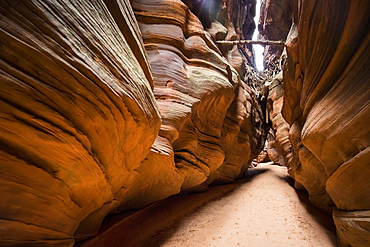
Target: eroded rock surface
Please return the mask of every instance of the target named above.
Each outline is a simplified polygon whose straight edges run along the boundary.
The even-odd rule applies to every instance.
[[[335,1],[294,1],[294,23],[289,35],[287,44],[288,58],[284,71],[284,103],[282,111],[285,119],[291,126],[290,135],[295,155],[300,161],[291,166],[291,175],[309,192],[311,202],[324,209],[335,208],[334,217],[340,242],[345,246],[368,246],[370,239],[370,220],[369,216],[370,204],[370,175],[369,162],[370,130],[369,126],[370,118],[370,47],[369,16],[370,6],[368,1],[345,1],[339,4]]]
[[[236,70],[231,67],[218,48],[214,45],[211,35],[203,29],[202,23],[198,19],[181,1],[133,1],[133,5],[140,27],[152,70],[155,84],[154,92],[163,120],[161,129],[158,139],[162,141],[156,146],[156,150],[163,150],[174,156],[172,167],[184,180],[179,180],[177,185],[180,190],[186,192],[205,189],[212,181],[232,181],[247,169],[253,156],[257,156],[265,135],[263,114],[260,106],[252,91],[242,82]],[[160,161],[156,166],[163,166]]]
[[[74,233],[85,235],[97,229],[104,216],[124,199],[132,183],[134,173],[146,156],[159,130],[160,120],[158,109],[151,88],[151,75],[135,19],[131,10],[123,5],[128,2],[94,1],[0,1],[1,19],[0,45],[1,49],[0,134],[1,159],[0,166],[1,201],[0,205],[1,231],[0,245],[24,245],[39,244],[72,245]],[[122,8],[120,12],[108,12],[118,6]]]
[[[290,29],[292,22],[292,0],[261,0],[261,8],[260,17],[258,25],[258,29],[259,33],[258,38],[264,40],[285,41],[288,33]],[[274,69],[275,62],[279,60],[283,52],[284,47],[280,46],[272,46],[266,45],[264,49],[264,67],[267,69]]]
[[[283,105],[284,95],[283,76],[281,72],[271,81],[268,86],[269,87],[268,104],[269,115],[272,123],[272,128],[268,139],[269,141],[269,149],[267,150],[268,154],[272,161],[276,164],[287,166],[289,170],[292,156],[292,147],[289,138],[289,134],[290,126],[283,117],[281,113],[282,107]]]
[[[198,1],[190,0],[182,0],[198,18],[211,36],[214,41],[219,40],[227,40],[225,41],[252,39],[253,34],[256,28],[254,20],[256,13],[256,0],[202,0]],[[248,44],[236,45],[219,45],[218,46],[224,56],[228,61],[238,72],[242,78],[244,78],[245,72],[245,67],[250,66],[255,67],[254,56],[252,45]]]
[[[94,235],[106,214],[142,207],[152,202],[176,193],[205,189],[211,182],[230,182],[242,174],[263,146],[265,136],[264,115],[254,94],[240,79],[238,72],[230,65],[196,16],[180,1],[136,1],[118,0],[77,1],[59,0],[53,1],[33,0],[29,1],[0,1],[0,58],[1,87],[0,96],[0,195],[0,245],[36,245],[73,246],[74,240]]]

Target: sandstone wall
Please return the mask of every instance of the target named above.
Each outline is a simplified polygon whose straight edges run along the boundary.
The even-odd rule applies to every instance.
[[[247,169],[253,156],[257,156],[266,135],[262,111],[257,100],[250,89],[241,81],[237,72],[227,61],[213,41],[212,36],[204,30],[200,20],[180,1],[133,1],[133,5],[140,27],[152,70],[155,83],[154,93],[162,116],[162,125],[156,148],[160,150],[164,149],[170,154],[174,156],[171,167],[176,167],[176,171],[184,181],[180,180],[178,185],[180,190],[186,192],[205,189],[212,181],[223,182],[231,182]]]
[[[80,1],[0,1],[1,20],[0,44],[1,50],[0,133],[0,188],[1,192],[0,213],[1,245],[73,245],[73,235],[76,231],[82,235],[96,229],[105,215],[125,199],[133,180],[135,172],[147,155],[160,127],[160,117],[152,90],[152,78],[141,40],[141,36],[132,12],[127,6],[128,2]],[[118,7],[122,10],[110,14],[109,9]]]
[[[260,17],[258,25],[258,31],[259,33],[258,38],[262,40],[266,40],[285,41],[288,33],[290,29],[292,22],[292,0],[261,0],[261,6]],[[284,47],[280,46],[272,46],[266,45],[264,49],[264,67],[267,69],[274,69],[275,64],[280,58],[283,52]]]
[[[256,25],[253,18],[256,14],[256,0],[201,0],[197,1],[191,0],[182,0],[200,20],[206,29],[211,35],[213,40],[236,40],[251,39],[256,28]],[[237,70],[240,75],[244,78],[245,70],[246,65],[255,67],[254,56],[252,45],[243,44],[241,45],[218,45],[224,57],[226,57],[229,63]]]
[[[294,152],[293,159],[301,161],[291,163],[290,173],[297,182],[297,186],[303,186],[309,193],[311,202],[317,206],[329,210],[335,208],[333,216],[337,227],[337,232],[342,245],[349,246],[368,246],[370,241],[370,222],[369,218],[370,202],[370,162],[370,130],[369,126],[370,118],[370,40],[369,23],[370,4],[367,0],[359,1],[324,1],[293,1],[294,17],[294,23],[289,35],[287,44],[288,58],[284,71],[284,102],[282,111],[285,119],[291,125],[290,137]]]
[[[180,1],[172,1],[80,0],[33,0],[27,1],[0,1],[0,154],[0,230],[0,245],[72,246],[75,240],[93,235],[107,214],[141,207],[172,194],[205,189],[210,182],[230,182],[244,173],[250,162],[262,149],[265,136],[263,113],[252,91],[241,81],[237,72],[227,61],[195,15]]]
[[[289,171],[292,161],[292,146],[289,137],[290,126],[283,117],[281,113],[284,100],[284,92],[283,75],[281,71],[268,85],[269,92],[268,97],[268,101],[267,105],[270,119],[272,124],[268,139],[269,143],[269,147],[267,152],[272,161],[276,164],[287,166]]]

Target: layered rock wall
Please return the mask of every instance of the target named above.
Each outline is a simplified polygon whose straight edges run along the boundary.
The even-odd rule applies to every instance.
[[[284,94],[283,75],[281,71],[272,81],[268,86],[269,91],[268,98],[268,103],[267,105],[270,119],[272,124],[268,139],[269,143],[269,147],[267,151],[268,155],[272,161],[276,164],[286,166],[290,169],[292,161],[292,146],[289,137],[290,126],[283,117],[281,112],[284,100]]]
[[[225,41],[251,39],[256,28],[254,20],[256,13],[256,0],[202,0],[198,1],[190,0],[182,0],[200,20],[205,28],[211,35],[214,40],[227,40]],[[254,56],[252,45],[246,44],[238,45],[218,45],[222,53],[227,59],[230,64],[234,67],[244,79],[245,67],[250,66],[255,67]]]
[[[287,166],[290,174],[295,180],[295,188],[302,190],[307,190],[312,203],[327,212],[332,212],[337,229],[339,244],[345,246],[367,246],[370,240],[369,201],[370,195],[368,178],[369,174],[369,146],[370,142],[369,113],[370,86],[368,65],[369,61],[369,4],[365,1],[345,1],[340,4],[334,1],[325,2],[319,1],[292,1],[292,6],[288,8],[275,8],[282,1],[265,1],[262,6],[259,30],[266,39],[282,39],[284,25],[283,17],[289,8],[293,9],[293,22],[287,41],[287,62],[284,68],[284,78],[276,77],[269,86],[269,97],[268,106],[273,129],[271,143],[274,148],[269,150],[273,160],[278,163],[284,162]],[[265,49],[265,62],[268,65],[282,53]]]
[[[369,18],[370,6],[368,1],[342,1],[339,5],[338,1],[293,1],[294,17],[294,22],[288,38],[287,47],[288,58],[284,71],[284,102],[282,112],[285,119],[291,125],[290,137],[294,152],[293,160],[300,160],[291,164],[290,174],[296,179],[297,186],[305,188],[310,196],[310,201],[319,207],[328,210],[335,208],[333,216],[337,227],[337,231],[341,244],[345,246],[368,246],[370,241],[370,185],[369,181],[370,173],[370,147],[370,72],[369,68],[370,58],[370,22]]]
[[[292,24],[292,0],[261,0],[261,6],[260,17],[258,25],[258,38],[262,40],[285,41]],[[283,52],[284,47],[280,46],[274,46],[266,45],[264,49],[264,65],[265,69],[274,69],[275,64],[280,58]]]
[[[160,117],[152,90],[152,77],[141,40],[141,36],[132,12],[124,4],[128,2],[80,1],[0,1],[1,48],[0,135],[1,232],[0,245],[72,245],[75,231],[82,235],[96,229],[105,215],[123,201],[133,181],[133,175],[147,155],[160,127]],[[109,13],[118,6],[123,10],[116,13]]]
[[[218,48],[213,42],[212,36],[206,32],[196,16],[181,1],[133,1],[133,7],[138,20],[154,77],[155,85],[154,93],[162,116],[162,125],[159,137],[163,143],[156,148],[173,147],[166,151],[174,154],[174,166],[184,179],[180,184],[182,192],[203,189],[215,180],[220,181],[232,181],[247,169],[253,156],[256,156],[261,148],[261,143],[265,137],[264,116],[257,100],[250,89],[242,82],[236,70],[231,67]],[[247,150],[242,154],[236,150]]]
[[[228,62],[196,16],[180,1],[158,1],[98,0],[90,1],[46,0],[16,1],[0,1],[0,84],[0,194],[0,245],[73,246],[74,240],[94,235],[106,214],[142,207],[152,202],[176,193],[203,190],[211,183],[230,182],[243,173],[263,146],[265,135],[263,113],[252,91],[241,81],[238,73]]]

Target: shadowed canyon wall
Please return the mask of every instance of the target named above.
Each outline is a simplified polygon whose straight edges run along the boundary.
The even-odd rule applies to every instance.
[[[256,28],[254,20],[256,13],[256,0],[202,0],[198,1],[188,0],[182,0],[200,20],[208,33],[210,33],[214,41],[221,40],[231,41],[236,40],[252,39],[253,34]],[[251,66],[255,67],[254,55],[252,45],[248,44],[237,45],[218,45],[222,53],[227,59],[230,64],[236,69],[243,78],[247,66]]]
[[[107,214],[143,207],[152,202],[177,193],[204,190],[211,183],[231,182],[243,173],[262,148],[266,134],[262,110],[251,89],[242,82],[238,73],[215,44],[211,34],[205,31],[200,21],[182,1],[161,1],[95,0],[15,1],[0,1],[0,84],[0,194],[0,245],[72,246],[76,239],[82,239],[94,234]]]
[[[282,115],[281,111],[282,109],[284,98],[284,93],[283,76],[281,71],[277,76],[274,77],[272,81],[268,86],[269,90],[268,101],[268,105],[267,105],[272,125],[272,129],[270,130],[268,138],[269,146],[267,150],[268,155],[272,161],[276,164],[282,165],[290,167],[292,156],[292,147],[291,143],[289,139],[289,133],[290,127]]]
[[[258,32],[259,30],[258,38],[262,40],[285,41],[288,33],[291,27],[292,21],[292,0],[261,0],[261,8],[260,17],[258,25]],[[266,45],[264,49],[264,67],[267,69],[274,69],[275,64],[279,59],[283,53],[284,47],[280,46],[272,46]]]
[[[369,68],[370,58],[370,23],[369,19],[370,5],[368,1],[293,1],[293,24],[287,39],[287,60],[282,78],[276,77],[270,85],[269,104],[270,115],[276,135],[276,146],[288,167],[289,173],[295,180],[296,189],[308,190],[310,202],[327,212],[332,212],[337,229],[339,244],[345,246],[368,246],[370,242],[370,154],[369,150],[370,142],[370,72]]]

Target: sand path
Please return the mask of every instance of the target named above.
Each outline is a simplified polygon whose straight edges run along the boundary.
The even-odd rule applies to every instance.
[[[98,236],[78,245],[86,247],[91,246],[136,246],[197,247],[214,246],[221,247],[246,246],[250,247],[271,246],[316,246],[335,247],[335,232],[330,216],[325,215],[318,211],[307,203],[307,197],[305,193],[295,191],[291,185],[291,179],[287,174],[285,167],[264,164],[260,164],[255,168],[250,169],[246,177],[230,185],[211,186],[207,192],[189,195],[177,195],[153,204],[128,216],[124,215],[108,218],[103,224],[101,231]]]

